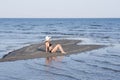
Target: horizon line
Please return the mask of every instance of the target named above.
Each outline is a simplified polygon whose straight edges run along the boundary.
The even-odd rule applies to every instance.
[[[72,19],[76,19],[74,18],[78,19],[76,18],[80,19],[84,19],[95,18],[93,19],[97,18],[101,19],[102,18],[110,18],[108,19],[113,18],[120,18],[120,17],[82,17],[84,18],[76,17],[43,17],[45,18],[39,17],[0,17],[0,19],[4,18],[3,19],[7,18],[5,19],[9,18],[7,19],[12,18],[20,18],[18,19],[22,18],[20,19],[24,18],[29,19],[29,18],[33,18],[34,20],[34,18],[43,19],[70,19],[68,18]]]

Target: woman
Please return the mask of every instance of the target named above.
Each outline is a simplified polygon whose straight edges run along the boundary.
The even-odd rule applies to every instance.
[[[65,54],[65,52],[60,44],[57,44],[54,48],[50,42],[51,37],[47,36],[45,38],[45,42],[46,52],[55,53],[58,49],[62,52],[61,53]]]

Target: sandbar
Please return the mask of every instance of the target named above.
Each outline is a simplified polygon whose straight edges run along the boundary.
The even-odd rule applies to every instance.
[[[66,53],[67,54],[63,54],[59,52],[61,51],[57,51],[56,53],[46,53],[45,50],[45,46],[43,41],[43,43],[33,44],[32,44],[28,46],[26,46],[22,48],[12,51],[5,55],[0,59],[0,62],[13,61],[20,60],[24,60],[38,58],[45,58],[55,56],[64,56],[68,55],[75,54],[87,51],[89,51],[105,47],[104,45],[97,45],[93,44],[92,46],[92,44],[88,45],[76,45],[81,42],[83,41],[79,40],[74,40],[63,39],[59,40],[54,40],[50,42],[54,45],[53,46],[57,44],[61,44],[63,48]]]

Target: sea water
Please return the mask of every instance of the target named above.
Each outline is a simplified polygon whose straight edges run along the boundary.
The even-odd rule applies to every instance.
[[[93,44],[107,45],[107,47],[95,50],[80,53],[67,56],[63,56],[47,59],[43,58],[24,60],[15,61],[11,62],[1,62],[0,65],[0,80],[119,80],[120,78],[120,19],[118,18],[84,18],[83,19],[79,18],[49,18],[1,18],[0,21],[0,57],[1,57],[9,52],[31,44],[44,42],[44,39],[46,35],[48,35],[52,37],[52,39],[77,39],[82,40],[82,43],[79,43],[79,45],[92,44]]]

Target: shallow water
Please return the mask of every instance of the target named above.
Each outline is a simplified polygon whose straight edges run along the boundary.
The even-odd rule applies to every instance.
[[[52,38],[57,39],[81,39],[84,41],[81,43],[79,43],[79,45],[88,44],[104,44],[108,46],[104,48],[96,50],[71,55],[67,56],[55,57],[44,59],[46,58],[36,59],[22,60],[10,62],[1,62],[0,65],[0,80],[119,80],[120,78],[120,26],[120,19],[0,19],[0,57],[4,56],[3,55],[8,53],[8,52],[21,47],[35,43],[42,42],[43,42],[45,36],[48,35],[52,36]]]
[[[104,80],[119,80],[120,78],[120,61],[117,59],[120,59],[120,55],[118,51],[114,51],[112,46],[108,48],[105,48],[88,52],[86,52],[79,54],[67,56],[54,57],[45,59],[44,58],[40,59],[25,60],[10,62],[6,62],[0,63],[0,73],[1,71],[0,78],[2,80],[62,80],[60,79],[67,80]],[[120,47],[120,45],[116,47],[115,47],[113,48],[117,49]]]

